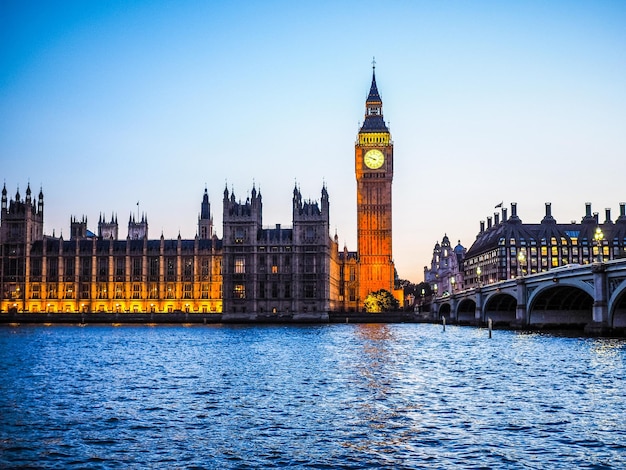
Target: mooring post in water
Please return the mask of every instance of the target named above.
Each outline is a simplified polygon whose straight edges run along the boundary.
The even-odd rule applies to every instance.
[[[347,316],[346,318],[345,321],[346,319],[346,324],[350,323],[349,322],[349,320]]]
[[[442,322],[443,330],[445,333],[446,324],[446,320],[445,316],[442,316]]]
[[[492,338],[492,320],[490,317],[488,320],[488,324],[489,338]]]

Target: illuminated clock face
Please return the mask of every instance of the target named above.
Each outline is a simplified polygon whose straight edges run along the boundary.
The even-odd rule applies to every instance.
[[[364,157],[364,162],[367,167],[371,169],[378,169],[383,165],[384,161],[384,155],[380,150],[376,149],[372,149],[367,151]]]

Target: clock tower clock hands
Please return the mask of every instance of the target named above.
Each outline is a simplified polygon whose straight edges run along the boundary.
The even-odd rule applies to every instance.
[[[364,162],[367,167],[371,169],[377,169],[383,166],[384,160],[384,155],[380,150],[376,149],[372,149],[367,151],[364,157]]]

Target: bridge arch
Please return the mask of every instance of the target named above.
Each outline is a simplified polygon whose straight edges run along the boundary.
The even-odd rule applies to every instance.
[[[457,321],[460,323],[471,323],[475,322],[476,308],[476,303],[474,299],[469,298],[465,298],[459,302],[457,309]]]
[[[513,295],[506,293],[497,293],[488,297],[485,302],[483,310],[484,310],[484,316],[485,320],[491,318],[494,323],[498,323],[509,324],[515,321],[516,315],[517,300]]]
[[[621,283],[613,294],[610,303],[609,322],[609,326],[613,328],[626,329],[626,282],[622,281]]]
[[[583,327],[593,321],[593,307],[594,299],[592,286],[581,282],[577,283],[558,283],[537,289],[530,296],[528,304],[528,325],[540,326],[545,325],[575,327]]]
[[[447,322],[448,321],[452,318],[451,317],[452,311],[450,303],[447,303],[447,302],[440,305],[438,313],[439,313],[439,319],[445,317]]]

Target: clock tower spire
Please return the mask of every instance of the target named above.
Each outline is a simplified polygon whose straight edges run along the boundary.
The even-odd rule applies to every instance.
[[[388,129],[383,119],[382,106],[382,100],[378,91],[375,74],[375,59],[372,62],[372,81],[369,94],[366,100],[366,108],[365,119],[361,128],[360,132],[365,132],[380,131],[389,133]]]
[[[375,74],[375,61],[373,61],[372,81],[365,105],[365,119],[359,131],[355,145],[355,172],[357,184],[357,233],[359,268],[359,301],[362,303],[369,293],[382,289],[394,293],[394,267],[392,253],[392,190],[393,168],[393,144],[389,130],[383,119],[382,100],[378,91]]]

